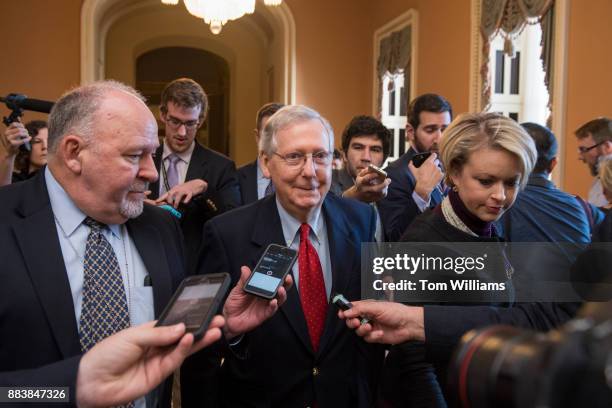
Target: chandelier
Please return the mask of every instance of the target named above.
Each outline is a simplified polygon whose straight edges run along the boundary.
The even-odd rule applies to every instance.
[[[219,34],[226,23],[231,20],[235,20],[246,14],[252,14],[255,9],[255,0],[184,0],[185,5],[189,13],[199,18],[202,18],[206,24],[209,24],[212,34]],[[264,0],[264,4],[268,6],[277,6],[281,4],[283,0]],[[177,5],[180,0],[161,0],[163,4],[173,5]]]

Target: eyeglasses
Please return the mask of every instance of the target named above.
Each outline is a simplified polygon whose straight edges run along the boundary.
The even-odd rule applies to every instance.
[[[607,141],[603,141],[598,143],[597,143],[589,147],[580,146],[578,149],[579,154],[583,154],[601,145]]]
[[[294,152],[283,155],[274,152],[274,154],[283,160],[289,167],[296,168],[302,168],[305,164],[307,162],[307,158],[310,157],[316,166],[325,166],[330,164],[331,162],[332,153],[327,151],[321,151],[317,152],[305,154],[300,152]]]
[[[198,125],[199,124],[199,120],[194,120],[182,121],[172,116],[168,116],[166,120],[167,124],[174,129],[176,129],[180,128],[180,126],[184,125],[186,129],[191,130],[195,129]]]

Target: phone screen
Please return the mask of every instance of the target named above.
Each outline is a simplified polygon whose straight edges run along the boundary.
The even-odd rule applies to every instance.
[[[229,290],[231,279],[228,273],[220,273],[218,274],[202,275],[185,278],[181,284],[158,320],[157,326],[165,326],[177,324],[183,322],[186,327],[186,331],[194,334],[197,341],[206,331],[210,322],[220,305]]]
[[[290,271],[297,256],[297,252],[289,248],[271,244],[267,249],[254,269],[245,286],[245,291],[254,294],[268,298],[274,297],[286,274]]]
[[[193,331],[198,329],[207,316],[217,293],[221,286],[221,282],[217,283],[207,283],[185,286],[176,299],[164,320],[164,325],[172,325],[182,322],[186,325],[187,331]]]

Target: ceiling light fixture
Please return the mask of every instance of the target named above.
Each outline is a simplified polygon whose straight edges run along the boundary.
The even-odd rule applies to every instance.
[[[185,5],[189,13],[204,20],[206,24],[209,24],[212,34],[219,34],[226,23],[231,20],[236,20],[244,15],[253,13],[255,9],[255,0],[184,0]],[[283,0],[264,0],[264,4],[268,6],[277,6],[281,4]],[[172,5],[178,4],[179,0],[161,0],[163,4]]]

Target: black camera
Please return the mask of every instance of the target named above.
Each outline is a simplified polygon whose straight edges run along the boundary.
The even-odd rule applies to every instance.
[[[452,358],[449,381],[456,399],[456,407],[545,407],[558,408],[587,406],[592,407],[612,407],[612,302],[585,304],[577,318],[570,321],[560,329],[546,333],[540,333],[509,326],[493,326],[471,331],[464,335]]]

